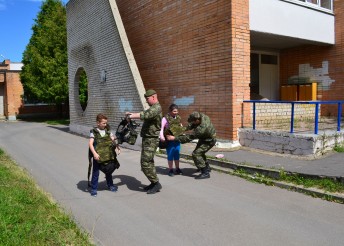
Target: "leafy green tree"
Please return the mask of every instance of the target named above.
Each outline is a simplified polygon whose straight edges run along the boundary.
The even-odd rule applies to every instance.
[[[82,109],[85,110],[87,106],[88,100],[88,79],[85,70],[83,70],[80,72],[79,81],[79,98]]]
[[[68,103],[68,75],[67,42],[66,19],[66,9],[61,0],[46,0],[42,2],[40,11],[35,19],[35,23],[32,28],[33,33],[27,46],[23,54],[23,66],[21,74],[21,81],[23,85],[25,97],[38,100],[47,103],[54,103],[61,106],[64,103]]]

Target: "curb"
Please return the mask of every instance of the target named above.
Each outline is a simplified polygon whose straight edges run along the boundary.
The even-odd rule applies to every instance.
[[[237,163],[222,159],[218,160],[210,159],[208,157],[208,161],[211,166],[213,170],[245,178],[245,176],[234,173],[237,170],[242,170],[252,176],[247,176],[254,180],[257,173],[261,174],[270,178],[277,179],[280,177],[280,170],[268,169],[267,168],[255,167]],[[274,180],[269,180],[269,184],[281,188],[301,193],[326,200],[344,204],[344,195],[332,193],[328,193],[324,191],[318,189],[312,188],[305,188],[301,186]],[[314,175],[299,173],[284,171],[288,175],[293,175],[297,174],[301,177],[315,179],[319,179],[328,178],[344,183],[344,177],[339,177],[318,175]],[[194,166],[191,155],[183,153],[180,153],[180,157],[182,162],[190,164]],[[157,153],[156,155],[160,157],[166,157],[166,153],[165,150],[159,150],[163,153]]]

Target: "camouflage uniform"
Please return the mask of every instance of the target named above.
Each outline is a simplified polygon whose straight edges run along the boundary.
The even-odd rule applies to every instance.
[[[140,113],[140,119],[144,121],[141,131],[142,142],[141,161],[141,168],[143,172],[150,181],[151,183],[155,183],[159,181],[156,173],[156,169],[154,163],[154,156],[156,152],[158,146],[159,140],[159,135],[161,127],[162,111],[161,107],[159,103],[156,103],[146,110]]]
[[[208,116],[204,114],[200,113],[201,117],[201,124],[197,126],[190,124],[187,126],[186,130],[193,130],[192,134],[183,135],[176,137],[176,140],[182,142],[180,143],[185,143],[190,142],[195,139],[199,139],[196,147],[192,154],[192,157],[197,168],[202,169],[206,167],[206,162],[207,162],[205,154],[215,145],[216,141],[216,133],[215,129]]]

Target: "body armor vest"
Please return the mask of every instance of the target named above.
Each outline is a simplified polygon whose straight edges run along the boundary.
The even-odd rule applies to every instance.
[[[178,136],[184,133],[185,129],[185,128],[181,126],[181,118],[178,114],[175,118],[168,114],[165,117],[168,123],[169,127],[169,128],[164,131],[165,135],[169,135]]]
[[[95,138],[95,142],[94,146],[96,151],[99,155],[100,157],[100,161],[99,159],[98,163],[106,164],[110,161],[115,159],[115,157],[113,143],[110,136],[110,132],[107,130],[105,130],[106,132],[104,136],[102,137],[99,132],[95,127],[94,129],[92,129]]]

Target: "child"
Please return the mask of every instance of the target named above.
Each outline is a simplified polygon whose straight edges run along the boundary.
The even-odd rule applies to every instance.
[[[89,147],[93,155],[93,166],[91,184],[91,196],[96,197],[97,193],[99,174],[99,169],[105,174],[107,185],[110,191],[115,192],[118,190],[118,187],[113,184],[112,174],[119,165],[116,156],[115,148],[112,146],[117,145],[117,149],[120,150],[117,144],[117,140],[113,134],[110,130],[107,124],[107,117],[102,114],[98,114],[96,118],[97,123],[97,127],[93,128],[90,132]]]
[[[167,132],[167,135],[179,135],[183,130],[180,117],[178,114],[178,106],[174,104],[171,104],[169,108],[169,113],[164,117],[163,118],[161,123],[160,140],[164,142],[168,140],[164,139]],[[176,174],[182,174],[182,172],[179,167],[180,149],[180,142],[176,141],[168,141],[166,149],[169,170],[168,175],[172,177],[173,175],[174,177],[173,166],[173,160],[174,160],[176,171],[175,169]]]

